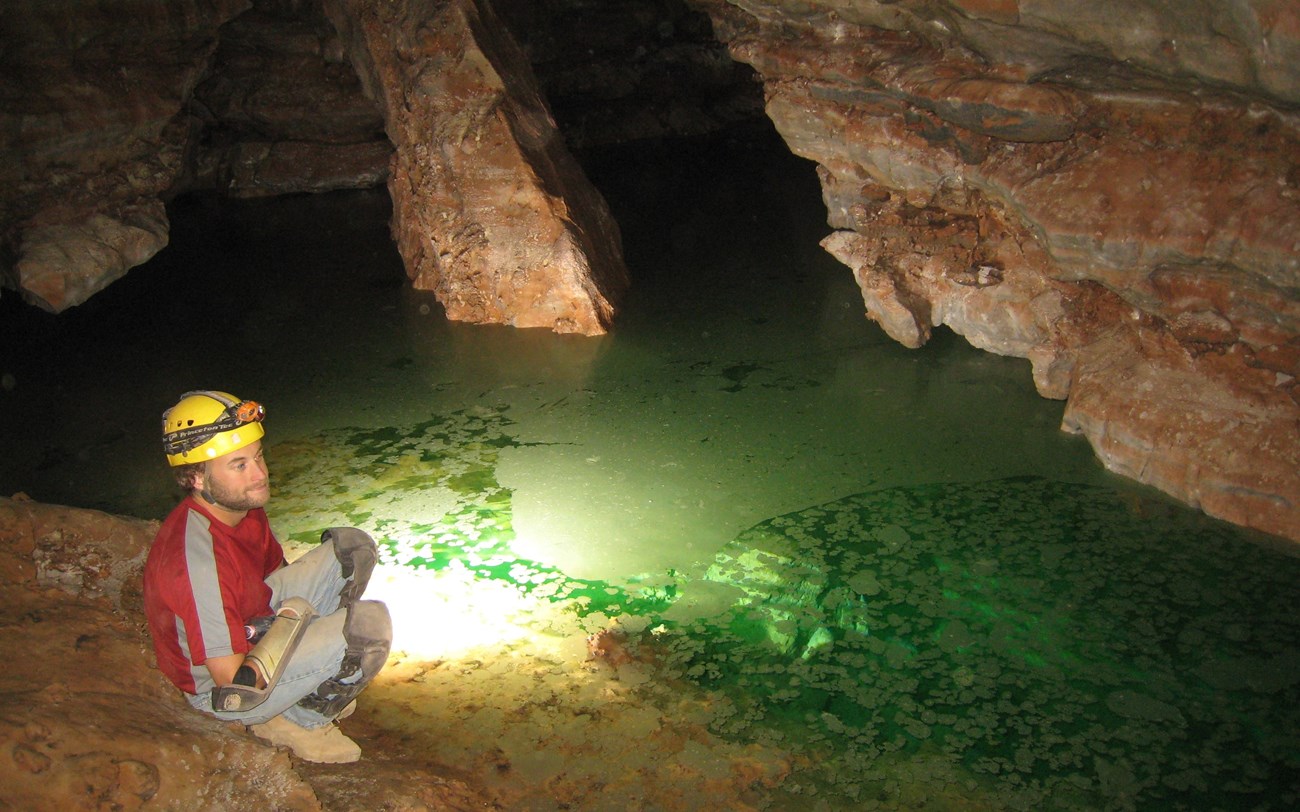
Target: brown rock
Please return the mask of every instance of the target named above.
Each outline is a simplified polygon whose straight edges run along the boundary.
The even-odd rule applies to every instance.
[[[258,140],[352,145],[383,138],[383,117],[374,100],[364,96],[357,73],[342,54],[342,44],[321,11],[313,5],[302,4],[292,13],[271,14],[271,4],[249,10],[223,26],[211,69],[194,93],[194,100],[203,106],[216,127]]]
[[[56,312],[78,304],[166,245],[167,223],[160,198],[181,175],[183,147],[189,132],[183,117],[184,104],[207,64],[219,26],[247,6],[247,0],[184,0],[174,3],[41,2],[37,0],[16,0],[5,4],[0,69],[0,247],[17,262],[6,274],[31,302]]]
[[[18,258],[13,270],[16,282],[28,301],[54,313],[80,304],[137,265],[141,264],[167,245],[169,224],[162,202],[157,199],[143,199],[111,214],[88,209],[71,216],[81,218],[46,224],[31,220],[17,247]]]
[[[388,134],[397,149],[389,186],[394,205],[393,232],[415,288],[434,291],[450,318],[589,334],[604,333],[627,282],[618,230],[604,202],[563,145],[521,52],[484,1],[464,0],[437,3],[395,2],[380,7],[352,0],[330,0],[325,4],[369,93],[382,102]]]
[[[1300,60],[1275,60],[1272,52],[1297,53],[1300,11],[1233,3],[1230,21],[1222,4],[1103,4],[1084,16],[1055,3],[843,4],[728,3],[700,0],[735,57],[751,63],[765,78],[768,113],[793,151],[818,163],[832,234],[822,244],[856,273],[868,315],[902,344],[918,348],[936,325],[947,325],[984,350],[1030,358],[1040,394],[1068,400],[1064,428],[1086,435],[1107,467],[1152,484],[1219,517],[1300,540],[1300,419],[1295,348],[1300,342],[1300,180],[1300,122],[1275,101],[1300,99]],[[1230,84],[1240,96],[1216,91]]]
[[[1225,520],[1292,539],[1300,539],[1300,442],[1300,409],[1287,392],[1274,388],[1267,372],[1244,373],[1233,365],[1224,370],[1209,357],[1197,358],[1167,333],[1117,329],[1080,351],[1062,427],[1087,437],[1108,469],[1156,487]],[[1263,379],[1251,386],[1251,378]]]
[[[0,673],[0,805],[31,810],[237,808],[267,803],[279,809],[319,810],[314,792],[293,771],[286,755],[257,741],[238,726],[229,726],[196,713],[151,665],[152,657],[139,599],[139,572],[158,523],[112,516],[99,512],[0,498],[0,619],[0,646],[11,655],[11,665]]]
[[[400,741],[377,745],[374,728],[350,728],[368,750],[357,765],[309,765],[254,737],[240,724],[227,724],[193,710],[155,667],[139,593],[141,567],[159,523],[25,500],[0,498],[0,645],[9,655],[8,667],[0,671],[0,808],[48,811],[122,809],[271,809],[300,810],[380,808],[461,810],[494,808],[484,795],[418,754],[404,754]],[[349,720],[349,725],[364,724],[364,711]]]
[[[384,133],[382,116],[375,102],[364,95],[357,73],[344,57],[338,36],[317,5],[301,5],[291,9],[264,3],[223,26],[211,69],[194,93],[192,108],[204,115],[204,128],[196,150],[195,185],[242,197],[376,187],[386,181],[392,148]]]
[[[306,192],[312,193],[351,188],[369,188],[382,184],[387,178],[393,147],[386,141],[370,141],[357,144],[342,145],[300,142],[242,143],[222,156],[229,162],[222,174],[228,175],[223,190],[234,197],[254,197]]]

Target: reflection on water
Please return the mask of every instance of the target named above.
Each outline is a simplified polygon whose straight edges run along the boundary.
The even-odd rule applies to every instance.
[[[424,729],[420,744],[446,764],[509,776],[521,808],[553,808],[563,794],[572,808],[664,808],[669,790],[727,805],[703,788],[731,781],[756,808],[1291,808],[1300,802],[1300,620],[1300,562],[1253,537],[1104,474],[1083,442],[1058,432],[1061,406],[1035,396],[1026,362],[978,353],[944,331],[923,351],[902,350],[866,322],[850,274],[816,247],[826,229],[811,166],[773,148],[770,134],[738,133],[672,146],[587,155],[588,167],[622,224],[635,287],[615,332],[599,339],[446,323],[431,296],[406,289],[384,225],[387,204],[378,192],[224,204],[198,197],[172,206],[174,248],[58,321],[3,303],[0,486],[41,499],[160,517],[173,501],[157,450],[157,416],[184,389],[215,386],[267,402],[276,531],[297,550],[334,524],[360,525],[380,541],[384,562],[373,588],[392,604],[403,663],[371,692],[386,723]]]
[[[562,639],[614,627],[630,660],[651,666],[639,689],[652,706],[671,704],[686,689],[700,692],[709,729],[725,741],[761,743],[808,760],[767,799],[777,808],[797,808],[797,793],[832,799],[830,809],[875,802],[915,803],[918,790],[946,803],[969,797],[1000,808],[1237,808],[1275,799],[1285,809],[1297,799],[1300,622],[1291,610],[1300,596],[1300,562],[1244,542],[1236,532],[1186,510],[1120,489],[1063,483],[1035,476],[871,490],[770,517],[737,534],[710,556],[678,548],[679,560],[700,566],[624,572],[606,581],[577,577],[550,561],[528,557],[512,523],[514,494],[496,479],[501,454],[525,455],[548,444],[521,441],[521,427],[498,409],[468,409],[407,428],[326,432],[310,443],[277,447],[281,479],[292,484],[276,508],[292,539],[310,544],[321,522],[362,525],[383,542],[386,565],[434,571],[425,593],[456,591],[467,602],[502,590],[512,598],[480,638],[517,625]],[[417,648],[404,626],[429,622],[417,598],[398,620],[398,643]],[[349,459],[350,471],[320,469],[323,458]],[[333,514],[316,509],[320,493],[332,493]],[[447,635],[434,633],[437,656],[449,655]]]

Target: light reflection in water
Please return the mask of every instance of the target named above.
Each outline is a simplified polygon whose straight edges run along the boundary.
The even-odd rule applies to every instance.
[[[346,430],[322,434],[315,446],[276,449],[283,488],[277,511],[283,526],[317,526],[312,496],[332,482],[349,495],[337,502],[338,519],[362,526],[382,540],[388,571],[407,574],[376,586],[399,608],[398,644],[414,657],[435,659],[506,650],[525,637],[548,636],[570,643],[615,621],[631,658],[654,666],[640,688],[647,701],[687,688],[708,699],[708,728],[726,741],[753,742],[810,757],[771,797],[807,792],[845,804],[883,798],[901,761],[952,798],[975,794],[1011,808],[1160,806],[1231,807],[1243,798],[1295,798],[1296,699],[1300,697],[1300,623],[1287,611],[1300,596],[1300,562],[1243,541],[1235,531],[1175,506],[1125,490],[1025,477],[872,490],[770,517],[742,531],[692,567],[626,572],[606,580],[582,578],[523,554],[512,524],[513,493],[495,479],[500,453],[528,451],[503,409],[459,411],[406,430]],[[319,467],[323,458],[350,459],[351,474]]]

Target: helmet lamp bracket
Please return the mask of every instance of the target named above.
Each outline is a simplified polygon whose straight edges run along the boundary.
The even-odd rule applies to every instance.
[[[248,423],[261,422],[265,416],[265,407],[258,402],[249,400],[233,401],[224,397],[218,397],[218,393],[203,391],[187,393],[182,398],[195,394],[204,395],[218,400],[226,408],[213,423],[183,427],[167,433],[163,438],[164,453],[170,456],[185,453],[203,444],[218,434],[236,429]]]

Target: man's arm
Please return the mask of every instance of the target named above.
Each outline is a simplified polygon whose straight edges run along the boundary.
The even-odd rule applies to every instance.
[[[280,677],[286,665],[315,615],[315,611],[306,599],[294,596],[287,599],[281,604],[270,627],[247,655],[229,655],[211,660],[207,664],[217,686],[212,693],[212,704],[214,711],[244,711],[257,707],[271,694],[271,688]]]
[[[232,684],[236,673],[240,667],[246,663],[246,657],[242,654],[234,654],[217,657],[208,658],[205,664],[213,680],[219,688]],[[257,675],[257,688],[265,688],[265,680],[255,663],[247,662]]]

